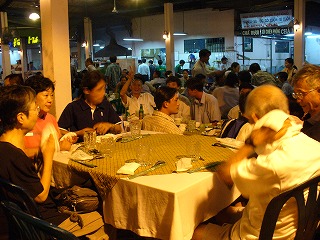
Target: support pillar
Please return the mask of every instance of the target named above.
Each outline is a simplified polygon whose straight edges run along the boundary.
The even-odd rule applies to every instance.
[[[90,18],[86,17],[84,19],[84,30],[85,40],[87,43],[86,47],[85,48],[85,55],[86,59],[89,58],[93,58],[93,51],[92,30],[92,23]]]
[[[5,77],[6,76],[10,74],[11,74],[11,69],[10,52],[9,45],[7,44],[3,44],[3,42],[1,43],[2,57],[2,68],[3,72],[2,77],[3,81]],[[1,32],[3,32],[8,26],[7,17],[7,13],[5,12],[0,12],[1,22]]]
[[[294,19],[298,20],[300,24],[300,27],[294,27],[294,62],[298,69],[301,69],[305,61],[305,39],[304,35],[305,31],[305,0],[294,0]]]
[[[68,13],[68,0],[40,0],[41,25],[42,31],[42,50],[43,72],[44,76],[50,78],[55,84],[55,103],[50,112],[58,119],[66,105],[72,100],[71,83],[70,60],[69,34]]]
[[[174,38],[173,34],[174,32],[173,13],[173,3],[164,3],[164,17],[165,27],[164,31],[167,31],[168,33],[168,37],[165,41],[166,49],[166,69],[168,70],[172,70],[174,73],[174,62],[175,64],[174,57]]]

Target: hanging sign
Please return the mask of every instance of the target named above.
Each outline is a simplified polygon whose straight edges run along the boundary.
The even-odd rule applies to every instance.
[[[288,26],[289,22],[291,22],[293,18],[292,14],[292,10],[280,10],[282,11],[262,12],[240,14],[241,24],[242,29],[267,28],[274,27]]]

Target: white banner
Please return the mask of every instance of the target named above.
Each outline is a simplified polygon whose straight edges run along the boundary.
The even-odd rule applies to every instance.
[[[288,26],[289,23],[293,20],[292,11],[290,10],[282,10],[280,11],[266,12],[248,13],[244,14],[240,14],[242,29],[261,28],[266,28],[284,26]]]

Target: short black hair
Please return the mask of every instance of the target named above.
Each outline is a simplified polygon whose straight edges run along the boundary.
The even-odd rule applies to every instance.
[[[10,86],[2,87],[0,89],[0,134],[1,135],[6,132],[15,128],[18,124],[17,115],[18,113],[22,112],[29,116],[29,111],[30,105],[35,99],[36,94],[34,90],[27,86],[15,85]]]
[[[199,76],[200,77],[197,77],[198,75],[196,77],[192,77],[187,81],[186,82],[186,87],[191,90],[197,90],[201,92],[203,91],[204,81],[204,79]]]
[[[96,87],[99,81],[102,80],[106,81],[104,76],[99,70],[95,70],[93,71],[87,72],[84,74],[83,75],[81,82],[81,86],[80,84],[82,91],[85,87],[86,88],[90,90],[91,90],[95,87]]]
[[[183,65],[184,63],[185,65],[185,61],[184,60],[180,60],[179,63]]]
[[[238,74],[238,77],[241,82],[241,83],[248,82],[246,83],[251,83],[251,80],[252,76],[250,72],[246,70],[242,70],[244,71],[240,71]]]
[[[110,56],[109,60],[110,60],[111,63],[115,63],[117,59],[117,56]]]
[[[279,72],[276,74],[281,82],[283,82],[287,80],[288,78],[288,73],[284,72]]]
[[[158,110],[161,110],[162,106],[165,101],[167,101],[167,102],[174,97],[177,92],[177,90],[173,88],[171,88],[167,86],[162,86],[157,89],[154,95],[154,99],[156,106]]]
[[[26,79],[24,86],[25,85],[31,87],[36,93],[37,94],[44,91],[49,90],[47,89],[52,89],[53,92],[55,89],[54,83],[48,78],[38,75],[33,75]]]
[[[176,82],[179,87],[181,86],[181,81],[178,77],[174,76],[169,76],[166,81],[166,85],[167,84],[171,82]]]
[[[147,61],[151,64],[153,64],[153,60],[151,60]]]
[[[200,58],[203,57],[207,56],[208,54],[211,55],[211,52],[207,49],[203,49],[199,51],[199,56]]]
[[[10,74],[6,76],[4,80],[7,79],[8,79],[9,83],[9,85],[23,85],[24,81],[23,80],[22,74]]]
[[[161,72],[159,70],[155,70],[154,72],[159,78],[161,76]]]
[[[158,60],[158,64],[160,65],[164,62],[161,60],[162,59]]]
[[[233,88],[237,86],[239,82],[239,80],[237,74],[236,74],[232,72],[230,72],[227,76],[225,80],[225,85]]]
[[[138,73],[134,75],[134,82],[135,80],[139,80],[143,83],[141,84],[144,84],[144,77],[139,73]]]
[[[142,60],[142,63],[146,63],[146,59],[144,57]]]
[[[249,67],[249,71],[253,73],[255,73],[259,71],[260,69],[261,71],[260,65],[257,63],[252,63]]]

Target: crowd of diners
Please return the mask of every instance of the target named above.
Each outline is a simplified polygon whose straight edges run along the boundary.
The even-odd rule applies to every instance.
[[[248,70],[240,70],[240,65],[234,61],[229,68],[227,59],[222,59],[221,69],[212,69],[208,64],[211,52],[203,48],[199,53],[199,57],[190,72],[182,67],[186,63],[182,60],[175,68],[175,75],[161,66],[156,66],[143,60],[137,71],[132,68],[121,70],[114,56],[104,75],[92,65],[92,61],[88,60],[79,85],[79,94],[66,106],[58,120],[50,112],[54,99],[55,86],[51,80],[40,74],[33,75],[24,80],[20,75],[12,74],[6,77],[4,83],[0,90],[0,122],[1,126],[0,145],[0,177],[24,188],[38,205],[44,219],[74,233],[78,236],[93,234],[100,237],[105,235],[104,225],[101,215],[97,212],[89,216],[97,219],[94,226],[87,224],[82,228],[71,226],[68,216],[59,212],[50,196],[50,187],[54,151],[70,150],[71,145],[82,140],[85,132],[94,129],[98,135],[121,133],[123,116],[118,114],[107,98],[106,90],[117,92],[129,119],[137,117],[141,105],[143,109],[142,129],[173,134],[183,134],[182,124],[192,120],[209,126],[224,120],[221,137],[230,137],[244,142],[244,145],[218,168],[217,173],[221,180],[230,188],[234,185],[241,191],[241,200],[235,202],[195,229],[193,239],[257,239],[266,207],[273,197],[319,174],[320,164],[320,78],[320,66],[307,64],[298,70],[290,57],[285,60],[285,69],[274,75],[262,70],[258,63],[252,63]],[[293,203],[289,202],[282,211],[275,232],[276,239],[290,239],[296,233],[296,224],[297,212]],[[39,168],[39,155],[42,163]]]

